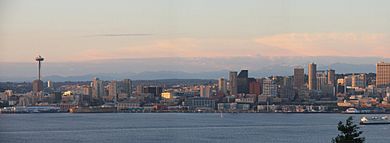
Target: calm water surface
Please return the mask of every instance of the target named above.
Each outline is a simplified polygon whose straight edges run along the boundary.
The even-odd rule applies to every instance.
[[[76,142],[91,143],[131,143],[170,143],[174,142],[183,143],[238,143],[242,142],[249,143],[327,143],[331,142],[331,138],[337,136],[338,132],[336,127],[340,119],[344,121],[350,115],[338,114],[246,114],[230,114],[224,113],[222,119],[220,113],[125,113],[101,113],[97,114],[91,113],[85,114],[50,113],[46,114],[0,114],[0,143],[6,143],[10,142],[15,143],[72,143]],[[360,126],[368,143],[390,143],[390,125],[372,125],[370,126]],[[352,115],[357,120],[364,115]]]

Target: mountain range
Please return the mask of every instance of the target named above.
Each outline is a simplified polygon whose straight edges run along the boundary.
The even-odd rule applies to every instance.
[[[185,58],[181,57],[137,59],[112,59],[77,62],[52,62],[48,59],[42,63],[42,74],[43,80],[62,81],[89,81],[94,77],[98,77],[104,80],[118,80],[126,78],[137,80],[166,79],[216,79],[222,77],[228,78],[228,71],[239,71],[242,69],[248,69],[250,77],[262,77],[276,75],[287,76],[293,74],[293,68],[299,66],[304,67],[307,73],[307,64],[313,62],[318,64],[317,70],[325,70],[329,68],[335,69],[337,73],[357,73],[364,72],[366,73],[375,72],[375,64],[380,61],[390,61],[390,59],[386,59],[378,57],[276,57],[254,56],[246,57],[233,57],[197,58]],[[0,62],[0,82],[11,81],[31,81],[37,77],[37,64],[32,61],[31,63],[10,63]]]

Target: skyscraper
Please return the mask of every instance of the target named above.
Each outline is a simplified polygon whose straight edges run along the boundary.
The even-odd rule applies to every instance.
[[[49,88],[53,88],[53,82],[50,80],[48,80],[47,83],[47,87]]]
[[[300,67],[296,67],[295,69],[294,67],[294,88],[299,89],[303,87],[304,85],[304,68]]]
[[[380,88],[390,87],[390,63],[389,63],[380,62],[376,64],[376,85],[379,89]]]
[[[220,78],[218,82],[218,88],[219,92],[224,94],[225,96],[227,93],[227,91],[226,82],[224,78]]]
[[[156,97],[160,97],[163,90],[164,89],[160,86],[143,86],[143,92],[141,93],[151,94]]]
[[[209,98],[210,96],[211,91],[211,87],[209,86],[200,86],[200,97],[202,97]]]
[[[331,69],[328,69],[328,84],[335,86],[337,85],[336,80],[335,74],[335,70]]]
[[[132,86],[132,81],[129,79],[124,79],[123,82],[122,86],[124,86],[122,88],[127,95],[130,96],[132,95],[132,89],[133,91]]]
[[[249,94],[251,94],[260,95],[261,93],[261,85],[260,80],[258,80],[253,78],[249,78]]]
[[[277,96],[277,86],[274,80],[267,78],[263,80],[263,89],[262,96]]]
[[[109,86],[109,96],[115,101],[117,101],[118,89],[117,81],[113,80],[113,82],[112,80]]]
[[[317,65],[314,63],[312,63],[308,65],[308,89],[311,90],[317,90],[317,80],[316,75],[317,77],[316,73],[317,75]]]
[[[322,71],[317,71],[316,74],[317,85],[315,86],[317,86],[316,89],[318,90],[322,90],[322,91],[327,88],[328,84],[328,78],[327,71],[324,71],[320,70]]]
[[[249,89],[248,76],[248,70],[241,70],[238,76],[237,77],[237,91],[239,94],[244,93],[246,94],[249,93]]]
[[[280,97],[283,98],[291,100],[294,98],[294,93],[295,95],[293,88],[294,90],[293,85],[293,78],[289,77],[284,77],[283,79],[283,83],[281,84],[280,93]]]
[[[236,95],[237,93],[237,72],[235,71],[230,71],[229,74],[229,86],[230,94],[232,95]]]
[[[352,87],[356,88],[355,87],[365,88],[366,86],[366,74],[362,73],[364,74],[353,74],[352,77]]]
[[[98,99],[102,97],[103,95],[104,97],[104,89],[103,82],[97,78],[95,77],[92,82],[92,97],[96,99]]]

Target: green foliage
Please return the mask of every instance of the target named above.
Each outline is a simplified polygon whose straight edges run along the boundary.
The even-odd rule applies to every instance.
[[[357,125],[353,123],[353,118],[350,116],[346,121],[345,125],[344,123],[340,121],[338,124],[338,130],[342,133],[337,136],[337,137],[332,139],[332,142],[335,143],[362,143],[366,140],[365,139],[364,137],[359,137],[363,132],[358,129],[361,128]]]

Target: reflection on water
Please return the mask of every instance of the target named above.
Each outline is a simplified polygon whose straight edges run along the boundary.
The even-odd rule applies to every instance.
[[[57,113],[53,114],[0,114],[0,142],[30,142],[37,143],[54,141],[59,143],[74,142],[139,142],[143,143],[156,142],[182,142],[186,143],[199,142],[247,142],[252,143],[264,142],[315,143],[330,142],[331,138],[336,136],[338,132],[336,128],[338,121],[346,119],[350,115],[336,114],[224,114],[222,118],[219,113],[204,113],[200,114],[194,113],[163,113],[159,114],[153,113],[125,114],[117,113],[87,114],[72,114]],[[364,132],[363,136],[367,137],[367,142],[386,143],[390,138],[388,134],[390,131],[390,125],[381,125],[379,126],[361,126]],[[357,121],[363,115],[353,115]]]

